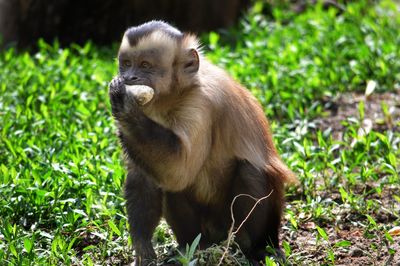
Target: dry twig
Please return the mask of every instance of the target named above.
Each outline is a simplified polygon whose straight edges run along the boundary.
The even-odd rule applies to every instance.
[[[227,243],[223,254],[222,255],[218,264],[218,266],[222,265],[223,260],[227,253],[231,244],[232,240],[234,237],[239,231],[243,225],[248,219],[258,204],[262,201],[268,198],[273,192],[273,190],[271,190],[271,192],[267,195],[258,199],[248,194],[242,194],[236,195],[232,201],[230,208],[232,223],[228,233]],[[233,212],[233,207],[235,202],[237,198],[242,197],[240,196],[245,196],[250,198],[256,201],[255,203],[245,218],[240,224],[234,232],[234,230],[235,220]]]

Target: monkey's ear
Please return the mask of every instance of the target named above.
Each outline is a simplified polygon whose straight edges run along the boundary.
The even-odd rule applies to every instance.
[[[199,57],[198,53],[194,48],[187,50],[185,55],[183,67],[184,67],[184,71],[187,73],[195,73],[198,71],[199,67]]]

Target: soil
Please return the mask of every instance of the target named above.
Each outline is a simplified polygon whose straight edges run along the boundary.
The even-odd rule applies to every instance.
[[[335,139],[341,139],[346,128],[346,123],[359,123],[361,118],[360,128],[367,132],[372,129],[379,131],[391,130],[394,131],[400,131],[400,87],[395,92],[389,92],[367,96],[362,93],[348,93],[342,94],[334,100],[331,99],[326,101],[325,105],[327,108],[325,115],[325,117],[316,119],[315,122],[318,128],[325,130],[329,128],[331,129]],[[360,118],[359,104],[364,101],[364,117]]]
[[[293,256],[299,256],[303,259],[293,265],[332,265],[328,258],[327,253],[331,248],[335,256],[334,265],[393,265],[400,266],[400,236],[393,237],[393,243],[388,243],[383,234],[378,236],[369,236],[366,228],[359,225],[353,225],[359,223],[347,221],[348,224],[338,225],[326,225],[322,227],[328,235],[329,239],[329,243],[321,239],[317,243],[316,230],[316,225],[312,222],[308,222],[301,224],[299,228],[296,232],[290,231],[291,235],[289,237],[287,229],[283,228],[283,240],[288,241],[291,247]],[[345,240],[351,243],[349,247],[335,247],[334,244]],[[389,248],[395,253],[389,256]]]

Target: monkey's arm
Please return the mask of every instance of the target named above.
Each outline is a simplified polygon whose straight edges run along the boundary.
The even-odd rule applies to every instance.
[[[135,102],[127,99],[123,83],[120,79],[116,78],[110,84],[110,97],[113,115],[117,121],[119,129],[119,136],[125,151],[132,160],[139,164],[149,173],[165,188],[176,190],[180,190],[189,185],[196,175],[203,164],[210,147],[209,127],[210,119],[206,118],[207,111],[201,112],[201,110],[186,110],[188,111],[173,129],[166,128],[147,117],[141,110]],[[192,108],[197,108],[194,104]]]

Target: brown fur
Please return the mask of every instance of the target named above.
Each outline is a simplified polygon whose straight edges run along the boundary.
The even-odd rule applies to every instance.
[[[197,38],[192,35],[183,35],[175,40],[151,23],[146,28],[130,30],[131,37],[135,42],[128,42],[125,35],[119,54],[134,53],[146,48],[165,49],[167,56],[156,60],[160,63],[160,73],[151,83],[155,91],[155,98],[141,109],[137,106],[131,106],[123,112],[118,112],[117,85],[110,85],[110,96],[123,147],[127,155],[128,174],[126,192],[132,235],[137,255],[142,258],[153,259],[154,255],[149,244],[149,232],[145,236],[140,231],[144,225],[136,217],[140,215],[151,224],[157,223],[161,215],[165,216],[177,236],[179,244],[192,241],[198,233],[203,233],[202,242],[204,247],[225,238],[230,224],[229,206],[234,196],[244,193],[260,198],[272,192],[271,197],[259,206],[238,235],[241,247],[250,258],[259,259],[258,253],[268,242],[278,249],[278,228],[283,205],[284,183],[294,181],[295,177],[281,160],[274,146],[268,124],[262,109],[255,97],[222,70],[206,60],[199,51]],[[242,198],[234,208],[238,223],[242,221],[255,202]],[[148,200],[157,202],[162,197],[164,205],[157,207],[143,207],[147,203],[139,203],[141,193],[147,193]],[[141,32],[139,37],[132,36],[132,32]],[[145,230],[153,231],[154,224]],[[131,185],[139,182],[142,187]],[[197,51],[194,56],[190,51]],[[149,27],[151,31],[145,32]]]
[[[180,191],[196,183],[195,192],[199,200],[205,203],[212,201],[219,189],[218,183],[225,184],[224,180],[215,180],[213,176],[218,176],[218,172],[224,172],[224,166],[229,168],[231,159],[236,158],[247,160],[259,169],[264,169],[268,172],[275,172],[276,182],[293,181],[294,175],[281,161],[273,144],[268,123],[260,105],[251,93],[232,79],[223,71],[202,58],[199,74],[202,86],[191,88],[184,92],[165,99],[159,99],[144,111],[150,118],[175,132],[183,140],[184,146],[179,162],[172,164],[165,164],[165,168],[160,168],[160,172],[164,172],[165,180],[161,186],[167,190],[174,191]],[[176,88],[180,88],[180,84],[175,84]]]

